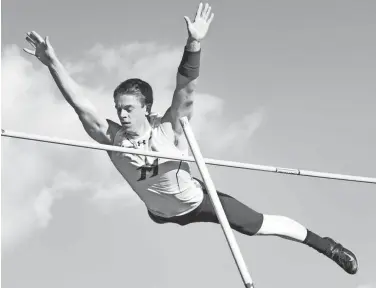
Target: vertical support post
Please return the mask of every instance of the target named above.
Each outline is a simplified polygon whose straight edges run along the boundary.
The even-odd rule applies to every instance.
[[[189,123],[187,117],[182,117],[180,121],[192,153],[207,189],[209,195],[215,210],[217,216],[223,231],[225,235],[226,239],[235,261],[242,278],[244,284],[246,288],[253,288],[254,286],[252,280],[237,243],[234,235],[224,211],[221,203],[218,196],[216,189],[210,175],[203,157],[200,151],[199,147]]]

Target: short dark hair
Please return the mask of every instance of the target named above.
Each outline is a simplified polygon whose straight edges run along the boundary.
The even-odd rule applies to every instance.
[[[151,85],[146,82],[140,79],[136,78],[132,78],[124,81],[118,85],[114,91],[113,96],[114,98],[120,95],[128,94],[137,96],[140,101],[142,106],[147,105],[147,110],[150,114],[150,111],[153,104],[153,91]]]

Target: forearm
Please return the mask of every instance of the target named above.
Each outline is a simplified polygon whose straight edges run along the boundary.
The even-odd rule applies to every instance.
[[[177,82],[177,87],[180,89],[185,89],[191,91],[195,89],[199,75],[200,63],[201,45],[199,41],[189,38],[188,38],[187,42],[184,48],[184,51],[182,59],[178,69]]]
[[[73,108],[77,113],[80,113],[86,109],[86,110],[91,106],[88,102],[88,100],[83,97],[81,89],[78,85],[72,78],[57,57],[52,62],[48,67],[49,70],[54,80],[60,91],[66,100]]]

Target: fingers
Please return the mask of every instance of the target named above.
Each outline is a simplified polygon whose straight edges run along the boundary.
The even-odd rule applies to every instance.
[[[207,21],[209,25],[210,25],[214,18],[214,13],[212,13],[208,21]]]
[[[42,43],[44,43],[44,41],[42,37],[37,33],[34,31],[27,33],[27,37],[31,40],[32,40],[33,44],[36,46],[37,46]]]
[[[33,31],[30,33],[33,39],[36,39],[38,44],[40,43],[44,43],[44,40],[37,32]]]
[[[36,49],[36,45],[35,40],[32,39],[29,35],[29,33],[27,33],[25,38],[30,45],[35,49]],[[31,55],[35,56],[35,50],[31,50],[31,49],[24,48],[23,50],[27,53]]]
[[[201,1],[198,7],[198,9],[196,13],[195,20],[200,17],[201,17],[202,12],[202,8],[203,4],[202,5]]]
[[[33,32],[28,32],[26,33],[28,38],[31,39],[35,46],[37,46],[39,43],[39,41],[37,37],[33,34],[31,33]]]
[[[49,40],[49,36],[46,36],[45,38],[45,42],[48,47],[52,46],[51,45]]]
[[[208,6],[208,8],[204,16],[203,16],[205,19],[206,20],[210,19],[209,18],[209,17],[211,10],[211,6]]]
[[[196,13],[195,20],[195,21],[200,18],[204,19],[206,21],[210,24],[214,17],[214,14],[210,12],[212,8],[207,2],[204,6],[203,3],[200,3],[198,9]]]
[[[207,13],[207,12],[209,8],[209,4],[207,3],[206,3],[202,12],[202,16],[201,14],[202,18],[204,18],[205,20]]]
[[[32,39],[31,39],[27,34],[25,38],[29,44],[35,48],[36,48],[36,44],[34,40]]]
[[[26,48],[23,48],[24,51],[29,54],[33,56],[35,56],[35,52],[36,51],[32,50]]]

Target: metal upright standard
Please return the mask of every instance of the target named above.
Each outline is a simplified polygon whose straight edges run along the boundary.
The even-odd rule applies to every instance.
[[[189,144],[190,148],[207,189],[209,195],[214,207],[215,212],[217,216],[224,233],[233,256],[246,288],[254,287],[251,277],[249,273],[246,265],[241,253],[233,232],[228,221],[219,198],[214,184],[211,178],[204,159],[200,151],[199,147],[189,123],[187,117],[184,117],[179,120],[182,126],[186,137]]]

